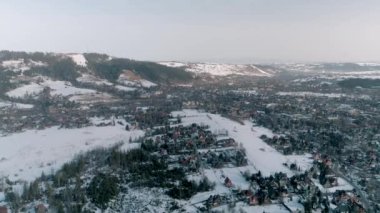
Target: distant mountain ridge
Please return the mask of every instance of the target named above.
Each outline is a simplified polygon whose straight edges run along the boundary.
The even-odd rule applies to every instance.
[[[31,53],[23,52],[0,51],[0,70],[3,71],[21,72],[23,74],[28,75],[39,74],[54,78],[57,80],[66,80],[73,81],[85,74],[91,73],[97,77],[102,78],[111,82],[117,82],[119,75],[123,73],[126,69],[132,71],[143,79],[154,82],[156,84],[176,82],[185,82],[192,79],[191,73],[187,72],[182,69],[174,68],[161,65],[153,62],[139,61],[123,58],[116,58],[104,54],[90,53],[77,54],[47,53],[35,52]]]
[[[54,97],[60,96],[65,98],[70,101],[83,104],[103,103],[119,101],[124,97],[134,96],[149,97],[147,94],[152,88],[187,83],[193,81],[193,74],[180,68],[174,68],[161,65],[153,62],[139,61],[123,58],[112,57],[104,54],[92,53],[50,53],[34,52],[30,53],[24,52],[0,51],[0,100],[6,100],[16,102],[21,102],[30,103],[44,95]]]
[[[272,77],[279,73],[302,74],[332,74],[337,76],[342,75],[355,75],[352,77],[358,77],[362,74],[368,77],[378,76],[380,69],[380,63],[291,63],[269,64],[237,64],[215,63],[197,63],[189,62],[167,61],[158,62],[158,63],[165,66],[175,68],[181,68],[198,76],[206,75],[223,77],[232,75],[241,76]]]
[[[175,68],[183,68],[187,71],[197,74],[197,75],[206,74],[214,76],[226,76],[231,75],[252,76],[262,76],[269,77],[273,75],[272,70],[268,69],[264,69],[259,66],[261,65],[245,64],[235,64],[213,63],[186,63],[171,61],[167,62],[158,62],[159,64]]]

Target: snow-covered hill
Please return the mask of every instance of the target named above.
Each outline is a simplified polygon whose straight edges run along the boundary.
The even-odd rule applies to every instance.
[[[192,79],[192,74],[181,69],[164,66],[153,62],[138,61],[124,58],[115,58],[107,55],[94,53],[32,53],[20,52],[0,51],[0,79],[7,83],[7,86],[2,85],[2,89],[0,95],[7,93],[8,97],[22,98],[23,95],[28,94],[38,95],[44,88],[49,88],[54,92],[63,90],[68,91],[69,86],[74,93],[80,90],[87,89],[94,89],[94,87],[100,87],[107,90],[117,90],[121,93],[125,93],[137,90],[144,90],[171,83],[186,83]],[[64,93],[63,96],[74,95]],[[41,78],[43,82],[37,80]]]
[[[272,71],[264,70],[255,65],[249,64],[229,64],[207,63],[193,63],[171,62],[159,62],[160,64],[171,67],[181,67],[190,72],[197,74],[209,74],[213,76],[223,76],[234,75],[257,76],[264,76],[269,77],[273,75]]]
[[[335,79],[338,78],[361,78],[376,79],[380,79],[380,63],[311,63],[307,64],[301,63],[289,63],[285,64],[277,64],[271,65],[280,70],[294,73],[298,73],[310,75],[316,75],[325,78]]]

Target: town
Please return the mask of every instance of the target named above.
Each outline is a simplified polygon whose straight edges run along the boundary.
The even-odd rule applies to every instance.
[[[11,142],[11,138],[19,136],[34,141],[51,140],[48,151],[34,151],[49,160],[23,166],[7,152],[0,153],[0,166],[5,169],[0,174],[0,212],[94,212],[107,209],[111,212],[129,211],[127,206],[133,206],[138,211],[152,211],[156,208],[164,211],[213,212],[375,212],[380,211],[380,97],[378,87],[366,87],[359,81],[338,80],[332,76],[322,76],[295,72],[270,76],[233,76],[225,77],[198,75],[188,83],[159,84],[151,83],[144,87],[134,71],[122,71],[124,85],[119,77],[114,83],[97,84],[75,80],[65,81],[64,88],[60,87],[62,79],[52,80],[46,77],[32,76],[30,85],[48,85],[37,93],[15,93],[23,83],[18,75],[6,72],[13,83],[2,90],[0,105],[0,141]],[[57,159],[51,154],[55,140],[60,141],[65,139],[50,137],[47,131],[58,132],[68,131],[83,138],[72,144],[71,152],[80,151]],[[103,180],[108,184],[97,186],[113,189],[101,195],[93,188]],[[143,198],[156,193],[155,202],[147,202]],[[95,135],[105,139],[97,140]],[[22,78],[29,74],[25,71]]]
[[[346,211],[365,212],[370,209],[378,210],[380,182],[379,140],[380,117],[379,96],[371,90],[360,88],[346,95],[346,90],[317,80],[312,82],[287,84],[279,79],[266,79],[248,84],[238,78],[233,80],[234,84],[215,83],[211,85],[200,82],[192,87],[157,88],[134,95],[135,99],[118,102],[92,105],[84,107],[61,97],[41,96],[36,100],[33,110],[12,106],[2,108],[2,134],[9,134],[37,126],[41,129],[56,125],[62,128],[78,128],[91,125],[91,117],[98,116],[125,119],[115,124],[115,119],[97,124],[101,126],[124,125],[127,132],[130,129],[146,129],[146,137],[141,144],[141,149],[159,157],[171,169],[181,169],[190,179],[207,177],[207,190],[212,191],[216,186],[206,174],[211,171],[220,176],[219,180],[227,190],[217,193],[212,193],[208,197],[193,204],[200,211],[211,211],[226,206],[233,209],[237,205],[260,206],[279,204],[290,211],[311,212],[316,210],[342,212]],[[311,153],[313,162],[310,168],[302,170],[295,163],[283,164],[295,173],[292,177],[279,171],[269,176],[263,176],[246,157],[244,146],[239,146],[239,141],[229,136],[228,131],[222,130],[215,132],[210,131],[207,125],[194,123],[189,126],[182,126],[180,117],[171,117],[169,112],[184,109],[196,109],[215,114],[220,114],[239,123],[245,120],[250,120],[253,126],[263,126],[273,131],[275,135],[270,137],[264,134],[260,136],[263,141],[285,155]],[[170,189],[169,195],[177,199],[189,199],[194,193],[187,194],[179,189]],[[224,168],[237,169],[233,174],[242,177],[230,177],[228,172],[222,172]],[[50,105],[47,109],[42,105],[47,99]],[[339,187],[343,183],[349,183],[350,187]],[[0,190],[10,190],[4,186]],[[309,93],[301,93],[306,89]]]

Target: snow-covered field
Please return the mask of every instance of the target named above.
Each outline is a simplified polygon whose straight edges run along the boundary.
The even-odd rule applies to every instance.
[[[15,98],[22,98],[28,95],[34,96],[42,92],[44,87],[36,83],[29,83],[31,84],[24,85],[8,92],[6,94],[7,96]]]
[[[117,143],[122,142],[128,143],[130,137],[133,138],[142,136],[144,132],[140,130],[125,131],[125,127],[117,124],[115,126],[97,127],[93,126],[76,129],[61,129],[54,127],[43,130],[29,130],[24,132],[3,137],[0,137],[0,178],[3,176],[8,176],[10,180],[25,180],[30,181],[41,175],[42,172],[49,174],[53,171],[58,169],[65,163],[73,159],[75,155],[99,147],[108,147]],[[122,148],[128,148],[128,144]]]
[[[92,84],[99,85],[104,85],[110,86],[114,85],[110,82],[104,79],[101,79],[91,74],[82,74],[82,76],[78,77],[76,80],[79,82]]]
[[[157,86],[158,85],[150,81],[143,79],[131,80],[128,76],[126,77],[121,75],[117,81],[118,81],[118,83],[131,87],[138,87],[149,88]]]
[[[140,85],[145,88],[149,88],[157,86],[158,85],[150,81],[143,79],[140,80]]]
[[[283,165],[283,163],[296,163],[303,170],[309,169],[311,167],[312,163],[311,155],[291,155],[285,156],[261,140],[259,137],[264,134],[270,137],[274,134],[268,129],[261,127],[254,127],[250,121],[244,121],[244,125],[238,123],[219,115],[206,113],[193,110],[184,110],[182,111],[178,111],[171,113],[174,117],[178,116],[182,117],[182,121],[185,126],[194,123],[209,125],[211,131],[216,132],[222,130],[227,130],[230,137],[235,139],[239,143],[241,143],[246,150],[246,154],[249,161],[254,168],[261,171],[263,175],[270,175],[276,172],[283,172],[289,175],[294,175],[293,171]]]
[[[133,87],[122,86],[120,85],[116,85],[115,88],[121,91],[130,92],[130,91],[134,91],[137,89]]]
[[[45,80],[41,85],[45,87],[50,87],[51,89],[51,93],[53,96],[56,95],[68,96],[72,95],[83,94],[97,93],[96,92],[95,90],[80,88],[73,87],[70,82],[61,81]]]
[[[22,98],[28,95],[34,97],[41,93],[45,87],[50,88],[50,94],[53,96],[64,96],[69,98],[69,100],[85,104],[101,102],[111,102],[117,100],[112,95],[105,93],[100,93],[95,90],[75,87],[69,82],[63,81],[55,81],[45,77],[41,83],[35,83],[33,82],[29,84],[21,86],[17,88],[6,93],[7,96],[15,98]],[[123,87],[118,89],[126,91],[131,91],[132,88]]]
[[[0,100],[0,109],[4,108],[8,108],[25,109],[30,109],[34,107],[33,105],[29,104],[16,103],[14,102],[4,101]]]
[[[31,96],[37,95],[42,92],[45,87],[49,87],[51,90],[50,92],[52,96],[57,95],[68,96],[80,94],[85,94],[96,93],[96,91],[94,90],[74,87],[70,82],[60,81],[56,81],[46,78],[45,77],[41,83],[35,83],[33,82],[10,91],[6,93],[8,97],[21,98],[27,95],[33,95]]]

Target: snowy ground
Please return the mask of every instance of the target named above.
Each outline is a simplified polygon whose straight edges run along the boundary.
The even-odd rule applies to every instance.
[[[269,77],[273,75],[253,65],[245,64],[229,64],[207,63],[193,63],[171,62],[159,62],[159,64],[170,67],[186,67],[186,71],[192,72],[197,74],[206,73],[215,76],[241,75],[254,76],[267,76]]]
[[[118,85],[116,85],[115,88],[121,91],[130,92],[131,91],[135,91],[136,89],[136,88],[124,86]]]
[[[38,94],[42,92],[43,88],[42,86],[36,83],[31,83],[27,85],[25,85],[10,91],[6,93],[7,96],[15,98],[22,98],[28,95],[29,95],[33,96]]]
[[[199,181],[204,175],[212,182],[216,184],[214,190],[200,193],[198,193],[192,197],[189,201],[189,203],[194,204],[201,202],[208,199],[211,195],[224,194],[228,194],[231,192],[230,189],[225,186],[224,183],[225,178],[228,177],[232,181],[234,189],[249,189],[250,183],[244,179],[243,172],[248,171],[251,173],[255,173],[258,171],[254,167],[250,166],[245,166],[243,167],[226,168],[216,169],[205,169],[202,174],[196,175],[192,175],[188,176],[189,180]]]
[[[5,101],[0,100],[0,109],[4,108],[8,108],[25,109],[30,109],[34,107],[33,105],[29,104],[25,104],[17,103],[13,102]]]
[[[115,211],[108,209],[104,213],[125,212],[148,212],[163,213],[168,212],[166,208],[174,200],[167,195],[165,195],[165,190],[154,188],[141,188],[135,189],[129,188],[127,193],[122,193],[115,199],[111,202],[111,206],[115,206],[117,210]],[[99,208],[99,213],[102,212]]]
[[[182,111],[171,112],[174,117],[178,116],[182,117],[182,125],[188,125],[195,123],[209,125],[212,132],[215,133],[228,131],[228,137],[233,138],[246,149],[246,154],[249,161],[247,166],[241,167],[214,169],[205,169],[199,174],[193,174],[188,176],[189,180],[199,181],[205,175],[211,182],[215,183],[215,188],[211,191],[199,193],[193,196],[188,202],[189,211],[191,210],[190,207],[195,206],[208,199],[210,195],[223,194],[227,195],[231,193],[231,189],[226,187],[223,182],[227,176],[233,183],[232,189],[249,189],[250,183],[244,179],[243,173],[247,171],[252,174],[260,170],[262,174],[267,176],[279,172],[283,172],[291,176],[296,174],[283,165],[283,163],[297,163],[303,171],[310,168],[312,164],[311,155],[296,155],[284,156],[273,148],[268,145],[259,138],[263,134],[270,136],[274,135],[270,130],[262,127],[253,127],[252,123],[248,121],[244,121],[244,125],[238,123],[219,115],[206,113],[194,110],[184,110]],[[245,203],[239,202],[233,210],[241,209],[247,212],[289,212],[283,205],[275,204],[260,206],[250,206]],[[286,204],[293,209],[303,209],[302,205],[298,204],[296,198],[295,201],[290,201]],[[232,211],[226,204],[213,209],[226,212]]]
[[[255,90],[231,90],[229,91],[236,94],[247,95],[258,95],[258,92]]]
[[[371,98],[367,95],[348,95],[341,93],[326,93],[308,92],[278,92],[277,95],[284,96],[295,96],[304,97],[309,96],[318,97],[337,98],[345,97],[363,99],[369,99]]]
[[[380,71],[378,70],[374,71],[367,71],[349,72],[335,72],[329,73],[329,75],[322,76],[320,77],[325,77],[328,79],[342,79],[353,78],[372,79],[380,79]]]
[[[62,81],[55,81],[48,78],[43,78],[43,81],[40,83],[35,83],[33,82],[10,91],[6,93],[8,97],[21,98],[27,95],[37,95],[42,92],[45,87],[49,87],[51,90],[50,92],[52,96],[57,95],[68,96],[80,94],[85,94],[96,93],[96,91],[94,90],[74,87],[70,82]]]
[[[157,63],[165,66],[178,68],[179,67],[183,67],[187,66],[187,64],[180,62],[170,61],[166,61],[168,62],[159,62]]]
[[[158,85],[150,81],[143,79],[140,80],[140,85],[145,88],[149,88],[157,86]]]
[[[23,72],[28,70],[32,67],[46,66],[48,64],[42,63],[44,62],[30,60],[27,62],[23,59],[19,59],[15,60],[11,60],[3,61],[1,64],[1,66],[15,72],[19,72],[19,71]]]
[[[341,190],[350,191],[354,189],[352,185],[351,185],[346,181],[343,179],[339,177],[337,177],[337,179],[338,185],[333,187],[328,188],[324,188],[319,182],[318,180],[313,180],[314,184],[324,193],[333,193],[337,191],[337,190]]]
[[[150,81],[144,79],[132,80],[127,77],[123,77],[122,74],[117,81],[118,81],[118,83],[131,87],[138,87],[149,88],[157,86],[158,85]]]
[[[290,155],[286,156],[280,153],[273,148],[262,141],[259,137],[264,134],[270,137],[274,134],[270,130],[262,127],[253,127],[251,122],[245,120],[243,125],[218,115],[201,112],[194,110],[184,110],[171,113],[175,117],[178,115],[182,117],[182,121],[184,125],[195,123],[210,125],[210,131],[217,132],[223,130],[227,130],[229,134],[229,137],[233,138],[239,143],[241,143],[246,150],[247,157],[250,163],[256,170],[260,170],[263,175],[270,175],[276,172],[283,172],[289,175],[294,175],[295,173],[283,165],[283,163],[296,163],[301,169],[303,171],[310,168],[312,164],[311,155]]]
[[[199,193],[193,196],[188,202],[189,207],[195,206],[206,200],[212,195],[230,194],[230,189],[223,184],[226,177],[230,178],[233,184],[232,189],[248,189],[250,183],[244,179],[243,174],[246,170],[250,173],[255,173],[259,170],[265,175],[273,174],[276,172],[283,172],[290,176],[296,174],[283,165],[283,163],[295,163],[304,171],[308,169],[312,166],[312,162],[311,155],[292,155],[286,156],[278,152],[273,148],[268,145],[259,138],[263,133],[270,137],[274,134],[268,129],[261,127],[253,127],[251,122],[245,120],[243,125],[218,115],[201,112],[194,110],[184,110],[171,113],[174,117],[178,116],[182,117],[183,125],[188,125],[194,123],[209,125],[211,130],[215,133],[228,131],[228,137],[234,138],[237,142],[242,144],[246,151],[247,156],[249,160],[249,165],[244,167],[227,168],[217,169],[206,169],[199,174],[188,175],[188,179],[196,181],[200,180],[205,175],[211,182],[215,183],[215,188],[211,191]],[[289,212],[282,204],[275,204],[259,206],[250,206],[241,202],[236,204],[235,210],[241,209],[247,212]],[[332,193],[338,190],[346,190],[350,191],[354,188],[343,179],[338,176],[338,186],[327,188],[322,187],[317,180],[313,180],[316,186],[324,193]],[[303,212],[303,205],[298,202],[299,196],[294,196],[292,200],[288,199],[284,201],[285,205],[292,210],[296,212]],[[223,205],[212,209],[227,212],[231,211],[227,205]]]
[[[110,86],[114,85],[110,82],[104,79],[99,78],[91,74],[82,74],[82,76],[78,77],[76,80],[79,82],[92,84],[99,85],[104,85]]]
[[[68,56],[71,58],[76,65],[86,67],[87,65],[87,61],[85,57],[84,58],[83,54],[69,54]]]
[[[53,96],[64,96],[69,98],[69,100],[84,104],[88,104],[102,102],[110,102],[118,100],[111,95],[107,93],[100,93],[95,90],[75,87],[69,82],[63,81],[55,81],[48,78],[43,78],[41,83],[36,83],[33,82],[29,84],[21,86],[13,90],[7,92],[6,95],[10,97],[17,98],[22,98],[28,95],[35,97],[43,91],[43,89],[47,87],[50,88],[50,94]],[[126,91],[131,91],[132,88],[123,87],[118,89]]]
[[[289,213],[289,212],[283,205],[277,204],[273,204],[257,206],[249,206],[244,203],[240,202],[238,202],[234,208],[235,212],[240,212],[235,210],[244,210],[241,212],[246,212],[261,213],[265,212],[266,213]],[[232,210],[230,209],[229,209],[228,205],[223,205],[212,209],[214,210],[222,212],[229,212]]]
[[[224,64],[202,63],[198,64],[191,64],[190,67],[185,70],[196,73],[207,73],[211,75],[219,76],[236,75],[242,75],[263,76],[272,76],[271,74],[264,71],[253,65],[246,65]]]
[[[54,170],[58,169],[66,162],[72,160],[75,155],[99,147],[108,147],[122,141],[128,142],[129,138],[141,137],[145,133],[139,130],[125,131],[124,126],[116,124],[116,126],[97,127],[93,126],[79,129],[61,129],[54,127],[38,131],[34,130],[30,130],[20,133],[3,137],[0,137],[0,177],[7,176],[12,180],[25,180],[30,181],[41,175],[42,171],[49,175]]]

